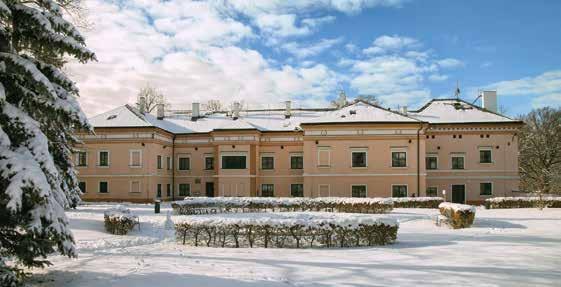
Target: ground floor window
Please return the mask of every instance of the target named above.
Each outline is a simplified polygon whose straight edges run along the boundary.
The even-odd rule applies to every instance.
[[[160,198],[162,197],[162,188],[161,184],[157,184],[157,197]]]
[[[170,197],[171,195],[171,184],[166,184],[166,193],[167,197]]]
[[[488,196],[492,195],[492,183],[488,182],[489,183],[480,183],[480,195],[483,195]]]
[[[351,189],[352,193],[352,197],[358,197],[365,198],[367,195],[367,189],[366,185],[352,185]]]
[[[436,197],[437,195],[437,187],[427,187],[426,192],[426,196],[429,197]]]
[[[392,188],[392,197],[407,197],[407,186],[405,185],[393,185]]]
[[[179,184],[179,196],[190,196],[190,186],[189,184],[181,183],[183,184]]]
[[[303,189],[303,184],[291,184],[291,196],[294,197],[302,197],[304,196]]]
[[[86,193],[86,182],[79,182],[78,187],[79,185],[79,188],[82,193]]]
[[[261,187],[261,196],[264,197],[273,197],[274,195],[274,184],[262,184]]]
[[[102,182],[99,182],[99,193],[108,193],[108,182],[104,181],[100,181]]]

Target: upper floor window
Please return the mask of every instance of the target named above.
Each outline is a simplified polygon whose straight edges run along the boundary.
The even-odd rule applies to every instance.
[[[141,166],[142,158],[142,154],[141,150],[130,150],[129,153],[129,166],[134,167],[139,167]]]
[[[157,155],[157,169],[162,169],[163,164],[162,161],[162,157],[161,155]]]
[[[426,159],[426,169],[429,170],[436,170],[438,167],[438,158],[435,156],[427,156]]]
[[[291,169],[303,169],[303,156],[301,155],[291,155],[290,159],[291,165]]]
[[[436,197],[437,195],[437,187],[427,187],[426,190],[426,196],[429,197]]]
[[[273,197],[274,195],[274,184],[262,184],[261,187],[261,196],[264,197]]]
[[[190,168],[190,159],[189,157],[181,156],[178,159],[178,170],[189,170]]]
[[[488,196],[492,195],[492,183],[488,182],[484,183],[480,183],[480,195],[483,195]]]
[[[265,169],[266,170],[270,169],[274,169],[274,157],[269,155],[265,156],[261,156],[261,169]]]
[[[393,151],[392,154],[392,167],[406,167],[407,165],[407,153],[404,151]]]
[[[108,187],[108,182],[104,181],[100,181],[99,184],[99,193],[107,193],[109,192]]]
[[[172,167],[171,162],[171,157],[166,157],[166,166],[167,170],[171,170],[171,165]]]
[[[479,151],[480,159],[480,163],[492,163],[492,150],[490,149],[480,149]]]
[[[98,156],[98,165],[102,167],[105,167],[109,166],[109,152],[107,151],[99,151]]]
[[[392,197],[407,197],[407,185],[392,185]]]
[[[80,167],[84,167],[87,166],[87,152],[83,151],[80,151],[76,152],[76,166]]]
[[[179,186],[179,196],[190,196],[190,185],[185,183],[180,183]]]
[[[352,185],[351,188],[351,195],[352,197],[356,197],[365,198],[367,195],[367,189],[366,185]]]
[[[246,156],[244,155],[226,155],[222,156],[222,169],[246,169]]]
[[[451,159],[452,165],[452,169],[464,169],[464,165],[465,157],[462,155],[452,155]]]
[[[304,196],[303,185],[304,184],[291,184],[291,196],[294,197],[302,197]]]
[[[351,151],[352,157],[352,167],[366,167],[367,165],[367,155],[366,151],[353,151],[352,153]]]
[[[330,156],[331,152],[329,148],[330,147],[319,147],[318,150],[318,166],[321,167],[329,167],[330,165]]]
[[[210,156],[206,156],[208,157],[205,157],[205,170],[214,170],[214,157]]]

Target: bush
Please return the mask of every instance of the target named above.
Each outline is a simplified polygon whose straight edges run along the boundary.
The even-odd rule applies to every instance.
[[[175,219],[175,225],[177,240],[182,243],[197,246],[201,245],[211,247],[236,247],[292,248],[315,247],[346,247],[384,245],[394,243],[397,237],[398,223],[393,219],[385,219],[370,215],[352,215],[317,213],[297,213],[269,214],[259,214],[253,213],[239,214],[180,217]]]
[[[406,197],[402,198],[392,198],[394,208],[434,208],[434,209],[438,208],[440,203],[444,202],[444,199],[440,197]]]
[[[108,210],[104,212],[104,221],[105,229],[109,232],[113,234],[122,235],[126,235],[129,231],[133,229],[136,224],[138,224],[138,217],[132,214],[130,210],[119,205],[119,206]]]
[[[447,223],[455,229],[464,228],[470,227],[473,223],[475,218],[475,214],[476,210],[474,206],[468,205],[451,203],[447,202],[444,202],[439,205],[440,213],[447,218]]]
[[[189,197],[182,201],[176,201],[171,204],[175,214],[185,215],[198,214],[204,214],[230,212],[261,212],[270,211],[274,212],[287,211],[323,211],[353,213],[366,213],[373,214],[390,212],[393,206],[391,198],[338,198],[334,197],[318,198],[271,198],[249,197],[218,197],[214,198],[198,197]]]
[[[561,208],[561,197],[542,197],[540,201],[540,197],[498,197],[485,200],[485,207],[488,209],[495,209],[518,208]]]

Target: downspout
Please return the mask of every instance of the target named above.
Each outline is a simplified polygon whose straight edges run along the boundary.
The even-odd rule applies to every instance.
[[[176,135],[174,134],[172,138],[172,157],[171,161],[172,177],[171,181],[172,183],[171,189],[172,201],[175,201],[175,151],[174,153],[175,145],[175,141]]]
[[[420,132],[423,128],[423,124],[421,122],[420,127],[417,131],[417,197],[420,197]]]

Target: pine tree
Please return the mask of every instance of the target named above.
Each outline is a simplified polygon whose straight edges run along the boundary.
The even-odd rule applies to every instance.
[[[49,264],[47,255],[56,251],[71,257],[76,255],[73,238],[64,211],[78,203],[80,193],[72,161],[72,146],[77,142],[72,133],[78,129],[91,129],[77,102],[78,90],[75,85],[59,68],[64,62],[62,57],[71,57],[83,63],[95,59],[95,55],[85,47],[84,38],[72,24],[63,19],[61,6],[75,0],[0,0],[0,286],[18,286],[25,275],[23,267],[43,267]]]

